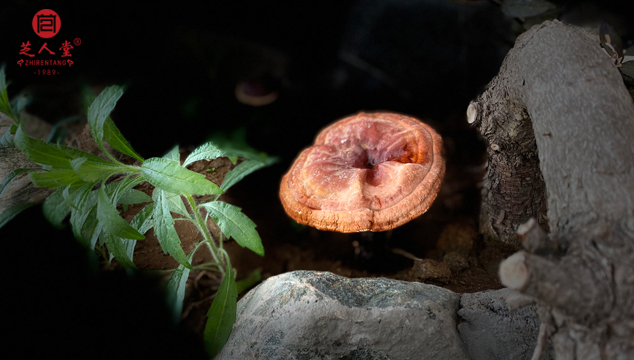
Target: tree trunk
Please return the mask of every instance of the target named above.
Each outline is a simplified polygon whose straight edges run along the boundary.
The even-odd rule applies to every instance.
[[[501,263],[500,274],[503,284],[535,299],[539,307],[543,336],[551,335],[557,359],[634,359],[634,105],[617,68],[600,46],[598,35],[555,21],[536,26],[521,36],[507,56],[498,75],[468,108],[468,121],[478,128],[489,144],[488,172],[483,191],[481,231],[487,237],[514,246],[524,245],[524,249]]]

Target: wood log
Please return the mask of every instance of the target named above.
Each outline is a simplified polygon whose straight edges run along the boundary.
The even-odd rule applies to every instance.
[[[501,264],[500,273],[502,283],[536,299],[544,333],[552,338],[557,359],[634,359],[634,105],[618,70],[599,44],[598,35],[557,21],[548,21],[531,29],[519,37],[506,58],[498,74],[479,97],[470,104],[467,114],[468,121],[478,128],[489,144],[488,168],[483,193],[481,231],[487,238],[519,248],[523,241],[526,250],[516,253]]]

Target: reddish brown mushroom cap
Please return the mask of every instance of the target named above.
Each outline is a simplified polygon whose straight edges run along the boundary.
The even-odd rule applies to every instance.
[[[342,232],[383,231],[390,230],[406,223],[424,213],[435,199],[445,172],[445,161],[442,155],[442,139],[432,128],[414,118],[392,113],[360,113],[334,123],[321,131],[313,145],[302,152],[282,180],[280,190],[280,198],[288,215],[296,221],[319,229]]]

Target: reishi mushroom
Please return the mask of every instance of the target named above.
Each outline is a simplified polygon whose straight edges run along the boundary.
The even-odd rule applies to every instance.
[[[402,225],[426,212],[436,197],[445,171],[445,162],[442,152],[442,139],[431,127],[414,118],[394,113],[360,113],[335,122],[321,131],[316,138],[314,145],[302,152],[282,179],[279,195],[285,210],[290,217],[296,221],[319,229],[347,233],[369,231],[376,232],[387,231]]]

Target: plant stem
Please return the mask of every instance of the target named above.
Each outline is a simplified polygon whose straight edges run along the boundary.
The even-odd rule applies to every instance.
[[[203,235],[205,237],[205,241],[208,245],[213,258],[215,263],[217,263],[219,269],[222,274],[224,274],[225,270],[220,264],[224,263],[220,259],[218,255],[218,248],[215,243],[213,237],[208,228],[206,222],[202,218],[200,211],[193,198],[191,194],[185,194],[191,207],[193,212],[196,217],[196,224],[199,230]]]

